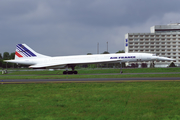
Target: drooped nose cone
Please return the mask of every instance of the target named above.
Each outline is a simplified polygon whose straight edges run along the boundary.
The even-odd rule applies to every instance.
[[[164,61],[173,61],[177,59],[168,58],[166,57],[162,57],[154,55],[150,58],[153,60]]]
[[[157,57],[157,60],[168,61],[173,61],[177,59],[175,59],[164,57]]]

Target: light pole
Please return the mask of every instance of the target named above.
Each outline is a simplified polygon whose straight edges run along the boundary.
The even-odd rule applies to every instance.
[[[97,44],[97,54],[99,54],[99,41]]]
[[[107,53],[108,51],[108,41],[107,43]]]

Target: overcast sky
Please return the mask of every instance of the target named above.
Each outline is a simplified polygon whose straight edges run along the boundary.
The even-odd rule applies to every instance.
[[[110,53],[114,53],[120,50],[124,50],[124,38],[126,33],[137,33],[141,32],[145,33],[150,32],[150,27],[156,25],[165,25],[171,23],[175,23],[180,22],[180,0],[0,0],[0,53],[9,52],[15,52],[15,45],[19,43],[25,43],[33,49],[38,52],[43,54],[52,56],[65,55],[75,55],[91,53],[96,54],[97,52],[97,43],[99,43],[99,49],[100,53],[101,53],[107,50],[107,41],[108,43],[108,50]]]

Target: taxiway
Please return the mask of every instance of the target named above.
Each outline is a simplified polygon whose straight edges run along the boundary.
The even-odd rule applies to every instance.
[[[164,78],[160,77],[161,78],[99,78],[83,79],[18,79],[18,80],[16,79],[12,80],[14,79],[8,80],[0,80],[0,83],[3,84],[18,84],[35,83],[72,83],[79,82],[83,83],[88,82],[142,82],[153,81],[151,82],[156,81],[180,81],[180,77],[171,77],[167,78],[169,77]]]

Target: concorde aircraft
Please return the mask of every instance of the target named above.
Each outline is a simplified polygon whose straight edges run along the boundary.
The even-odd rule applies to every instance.
[[[29,65],[29,68],[40,69],[57,69],[66,68],[66,71],[63,72],[63,74],[77,74],[78,72],[74,70],[75,66],[81,64],[86,64],[105,63],[115,63],[128,62],[147,61],[153,61],[157,60],[170,61],[174,60],[174,59],[163,57],[156,56],[155,54],[143,53],[124,53],[108,54],[104,54],[86,55],[82,55],[66,56],[62,56],[52,57],[40,54],[36,52],[28,46],[25,44],[17,44],[16,47],[15,55],[15,59],[13,60],[3,60],[6,62],[21,64]],[[72,71],[68,71],[68,67],[72,68]]]

